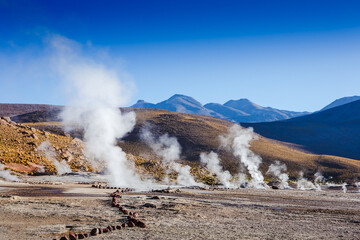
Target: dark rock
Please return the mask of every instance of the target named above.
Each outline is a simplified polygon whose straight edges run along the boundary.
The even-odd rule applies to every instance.
[[[78,235],[78,239],[84,239],[85,238],[84,234],[80,233]]]
[[[100,235],[101,234],[103,233],[103,229],[101,228],[98,229]]]
[[[78,239],[76,234],[72,233],[69,234],[69,239],[72,240],[77,240]]]
[[[37,146],[36,143],[32,142],[28,142],[27,144],[31,146]]]
[[[84,237],[86,238],[90,236],[89,235],[88,233],[84,233]]]
[[[248,183],[246,181],[244,184],[243,182],[240,186],[240,188],[247,188],[248,187]]]
[[[117,230],[121,230],[122,226],[121,228],[121,225],[117,225],[116,228]]]
[[[128,227],[134,227],[135,225],[135,223],[131,221],[130,221],[127,223]]]
[[[160,197],[156,196],[154,196],[149,198],[148,199],[160,200]]]
[[[61,240],[70,240],[65,236],[64,236],[59,239]]]
[[[136,226],[137,226],[141,228],[146,228],[146,224],[143,222],[139,220],[138,220],[136,224]]]
[[[105,233],[109,232],[109,229],[105,228],[101,230],[104,232],[102,233]]]
[[[98,235],[99,231],[99,229],[95,228],[93,228],[90,233],[91,236],[94,236]]]
[[[142,205],[143,207],[152,208],[156,208],[156,205],[151,203],[144,203],[146,204]]]
[[[123,229],[124,228],[126,227],[126,223],[124,223],[121,225]]]
[[[278,186],[282,183],[279,181],[269,181],[267,184],[268,186],[273,187],[273,186],[280,187]]]

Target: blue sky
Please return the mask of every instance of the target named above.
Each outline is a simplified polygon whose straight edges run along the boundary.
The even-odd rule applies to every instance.
[[[282,109],[315,111],[337,98],[359,94],[360,84],[360,1],[302,0],[269,1],[189,0],[142,1],[138,0],[119,1],[57,1],[53,0],[35,1],[0,0],[0,102],[65,104],[59,80],[48,70],[46,58],[48,48],[46,39],[52,35],[60,35],[78,43],[82,48],[82,54],[115,69],[120,69],[124,80],[133,82],[133,95],[130,104],[141,98],[151,102],[161,102],[176,93],[190,95],[204,104],[210,102],[223,103],[230,99],[248,98],[258,104]]]

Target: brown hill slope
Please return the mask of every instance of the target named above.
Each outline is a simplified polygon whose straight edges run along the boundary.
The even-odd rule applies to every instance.
[[[57,109],[61,109],[63,107],[61,106],[54,105],[36,104],[0,104],[0,117],[7,116],[14,116],[32,112],[36,111],[40,111]]]
[[[86,161],[82,155],[83,144],[80,140],[71,138],[70,136],[63,136],[39,130],[32,127],[14,123],[7,118],[0,118],[0,163],[6,165],[6,167],[15,171],[36,174],[51,174],[56,173],[56,168],[53,162],[43,154],[37,150],[41,143],[48,141],[54,148],[54,155],[57,160],[65,160],[70,166],[72,170],[91,170],[91,166]]]
[[[175,113],[163,110],[149,109],[133,109],[137,115],[137,123],[133,131],[121,141],[119,141],[119,145],[128,153],[148,159],[154,159],[156,158],[147,146],[140,140],[139,133],[144,126],[151,126],[153,134],[159,135],[167,133],[171,136],[176,136],[183,149],[182,158],[192,165],[199,165],[199,153],[204,152],[215,151],[221,156],[224,167],[234,173],[239,170],[239,162],[231,153],[219,148],[219,136],[225,134],[232,123],[222,120],[210,117],[188,114]],[[331,176],[337,179],[359,178],[360,174],[360,162],[352,159],[338,157],[326,155],[318,155],[305,153],[282,143],[261,137],[257,140],[253,141],[250,148],[264,159],[260,169],[265,173],[269,165],[276,160],[286,163],[290,176],[294,178],[298,176],[299,171],[305,171],[305,176],[312,177],[316,171],[320,171],[327,177]],[[36,128],[47,129],[58,133],[62,131],[56,123],[50,122],[36,122],[37,117],[46,115],[50,116],[54,116],[55,114],[37,112],[16,117],[18,121],[25,119],[34,123],[26,123]],[[128,111],[132,109],[122,109]],[[50,118],[48,121],[55,120]]]

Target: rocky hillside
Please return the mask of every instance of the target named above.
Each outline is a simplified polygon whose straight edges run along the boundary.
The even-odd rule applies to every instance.
[[[72,138],[68,135],[59,135],[39,130],[30,126],[27,126],[13,122],[8,118],[4,117],[0,119],[0,163],[5,165],[6,167],[15,171],[33,174],[53,174],[57,172],[54,161],[65,161],[70,167],[74,171],[80,170],[85,171],[92,170],[91,166],[84,158],[82,154],[83,144],[81,140]],[[52,159],[42,152],[38,150],[39,146],[46,141],[53,149],[53,153],[54,159]]]

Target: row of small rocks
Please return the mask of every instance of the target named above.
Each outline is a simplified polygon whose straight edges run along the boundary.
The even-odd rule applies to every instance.
[[[120,204],[120,197],[121,199],[120,192],[125,189],[119,189],[110,195],[112,198],[112,207],[117,207],[122,214],[128,215],[127,218],[127,222],[120,225],[109,225],[108,227],[104,228],[94,228],[89,232],[91,233],[69,233],[69,236],[64,236],[59,239],[62,240],[72,240],[83,239],[87,238],[91,236],[97,236],[97,235],[110,232],[123,229],[127,227],[134,227],[136,226],[141,228],[145,228],[146,224],[142,221],[136,218],[137,216],[138,218],[138,213],[133,212],[126,209],[122,206]]]
[[[139,226],[137,227],[145,228],[146,226],[146,224],[142,221],[135,218],[138,217],[138,213],[130,211],[129,211],[119,204],[121,198],[119,189],[113,193],[111,194],[112,198],[112,207],[116,207],[120,210],[118,211],[123,213],[124,214],[129,216],[127,217],[128,221],[127,223],[128,227],[130,227]]]
[[[102,185],[98,184],[100,185],[93,184],[92,186],[93,188],[106,189],[115,189],[120,190],[123,194],[123,192],[127,192],[134,191],[134,189],[130,188],[125,188],[115,187]]]
[[[169,188],[165,189],[153,189],[152,192],[163,193],[179,193],[181,192],[180,189],[172,189]]]
[[[44,185],[63,185],[63,183],[61,182],[52,182],[44,181],[38,182],[34,182],[30,181],[32,182],[24,182],[28,184]]]

